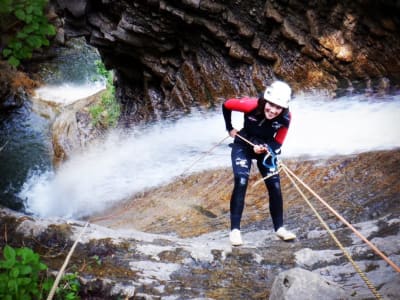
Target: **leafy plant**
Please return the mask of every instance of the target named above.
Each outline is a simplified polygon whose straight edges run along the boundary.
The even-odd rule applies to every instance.
[[[62,279],[61,278],[60,284],[56,291],[56,295],[55,299],[66,300],[75,300],[80,299],[80,298],[78,294],[80,287],[80,283],[78,279],[78,277],[76,273],[72,273],[74,274],[65,274]]]
[[[21,248],[15,249],[7,245],[3,249],[4,260],[0,261],[0,298],[5,300],[24,299],[42,299],[44,292],[48,292],[52,285],[53,280],[44,278],[42,271],[46,270],[47,266],[40,262],[38,254],[33,252],[30,248]]]
[[[3,31],[13,31],[17,28],[14,35],[10,39],[2,52],[3,57],[7,59],[10,65],[17,67],[22,59],[31,58],[33,51],[49,44],[48,36],[55,35],[56,31],[54,26],[49,23],[45,14],[45,10],[48,0],[0,0],[0,28]]]
[[[113,84],[113,72],[106,70],[104,65],[101,61],[97,61],[96,64],[97,68],[97,72],[106,79],[106,90],[102,95],[100,103],[94,105],[89,108],[90,114],[91,112],[92,121],[95,126],[99,124],[103,125],[105,127],[113,127],[117,125],[118,119],[120,115],[120,107],[116,100],[115,95],[115,88]]]
[[[98,266],[99,266],[103,263],[102,262],[101,258],[97,255],[93,255],[91,258],[95,261]]]
[[[52,287],[55,279],[46,276],[47,266],[40,261],[40,256],[31,249],[26,247],[14,249],[10,246],[6,245],[3,250],[3,254],[4,260],[0,260],[0,299],[9,300],[17,300],[44,299]],[[54,298],[60,300],[75,300],[80,299],[78,293],[79,293],[80,285],[77,274],[65,274],[62,278],[59,286],[56,291]]]

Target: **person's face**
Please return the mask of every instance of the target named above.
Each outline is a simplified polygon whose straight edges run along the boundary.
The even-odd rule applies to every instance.
[[[266,119],[270,119],[269,120],[273,119],[279,115],[283,110],[283,108],[275,104],[271,103],[267,101],[265,105],[264,112]]]

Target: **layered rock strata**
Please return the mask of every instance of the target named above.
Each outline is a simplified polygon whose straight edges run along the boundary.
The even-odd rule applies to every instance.
[[[256,94],[264,89],[269,79],[278,78],[288,81],[296,91],[317,88],[327,89],[333,92],[355,90],[369,92],[386,92],[398,84],[400,76],[400,62],[397,54],[400,50],[399,5],[396,1],[313,1],[306,3],[299,1],[227,1],[193,0],[175,1],[169,0],[103,1],[52,1],[57,4],[57,12],[64,22],[63,33],[67,39],[76,36],[85,36],[88,42],[99,50],[107,67],[116,71],[118,97],[124,105],[125,117],[138,122],[172,115],[176,111],[188,111],[194,106],[216,106],[225,97],[248,94]]]

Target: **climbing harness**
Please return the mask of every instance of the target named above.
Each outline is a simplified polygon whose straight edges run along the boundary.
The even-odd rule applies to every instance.
[[[276,154],[272,151],[272,150],[268,145],[268,152],[265,156],[263,160],[263,165],[270,170],[270,171],[267,176],[264,177],[253,184],[253,187],[257,185],[261,182],[279,173],[279,161]],[[243,137],[239,134],[238,133],[235,135],[250,145],[254,147],[256,145],[247,139]],[[269,164],[268,161],[269,157],[271,162]]]
[[[267,147],[268,151],[263,160],[263,164],[270,172],[270,173],[279,171],[278,170],[278,161],[277,156],[273,150],[267,145],[266,144],[266,149]]]

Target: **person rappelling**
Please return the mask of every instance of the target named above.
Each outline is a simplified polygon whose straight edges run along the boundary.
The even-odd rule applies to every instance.
[[[288,132],[291,116],[289,109],[289,102],[292,92],[290,86],[282,81],[273,81],[259,98],[248,97],[227,99],[223,104],[222,108],[226,129],[234,140],[231,152],[231,157],[234,180],[234,185],[230,202],[230,219],[231,225],[229,237],[232,246],[238,246],[243,244],[240,227],[250,173],[252,160],[256,160],[259,171],[263,177],[269,196],[269,207],[275,233],[280,238],[286,241],[295,239],[296,235],[283,226],[283,202],[280,179],[277,167],[276,155],[280,154],[282,145]],[[232,111],[244,112],[244,127],[239,131],[233,127],[231,119]]]

